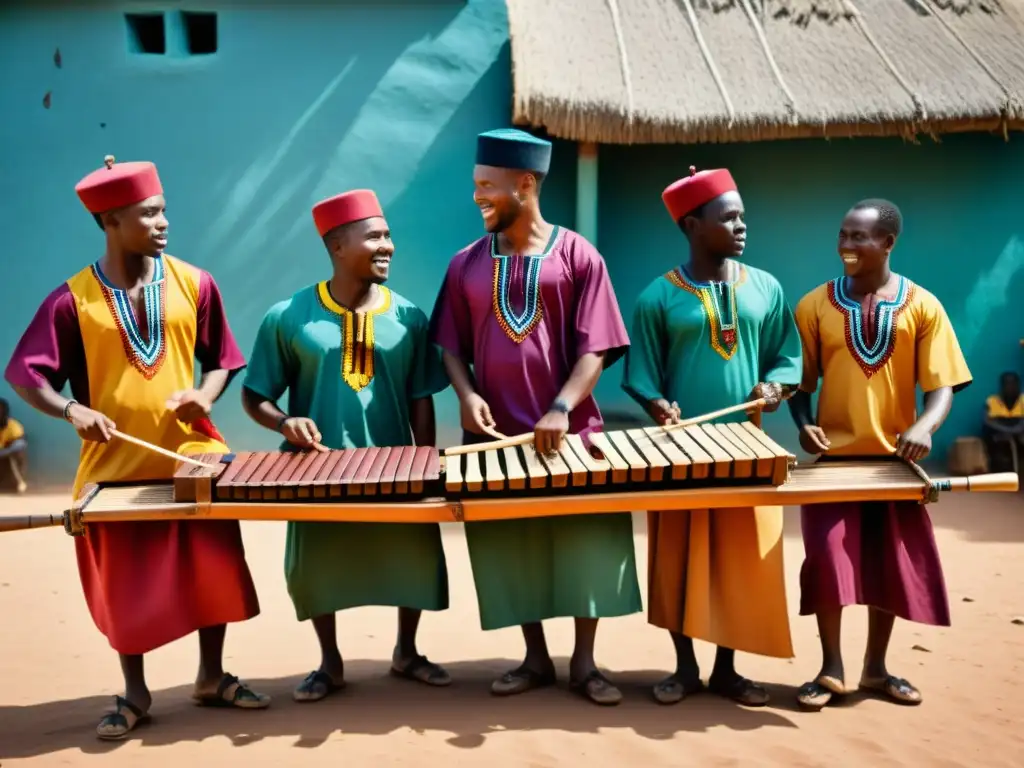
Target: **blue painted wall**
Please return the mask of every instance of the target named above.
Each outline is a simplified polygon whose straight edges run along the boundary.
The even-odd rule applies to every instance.
[[[904,233],[891,259],[894,267],[938,296],[952,319],[976,383],[956,397],[950,418],[935,439],[934,458],[940,459],[956,435],[977,433],[984,398],[993,392],[1002,370],[1024,371],[1024,352],[1019,345],[1024,327],[1024,136],[1014,135],[1009,143],[988,135],[958,135],[914,145],[895,139],[866,139],[839,141],[787,141],[731,145],[618,147],[600,147],[600,246],[609,261],[615,286],[625,311],[631,313],[635,297],[649,281],[686,257],[686,242],[661,205],[660,192],[689,168],[730,167],[744,198],[749,229],[745,260],[778,276],[793,306],[807,291],[841,273],[835,238],[847,208],[863,197],[884,197],[898,203],[904,217]],[[787,413],[777,413],[764,422],[772,434],[793,451],[799,447]],[[599,384],[599,401],[608,406],[629,406],[617,389],[620,372]]]
[[[0,357],[5,365],[22,330],[47,292],[101,253],[103,237],[74,194],[74,183],[113,153],[119,160],[150,159],[157,163],[166,190],[171,231],[169,252],[212,271],[224,292],[231,324],[246,353],[267,306],[328,273],[329,261],[313,227],[309,208],[318,200],[356,186],[376,188],[388,215],[397,248],[391,286],[429,311],[450,255],[483,233],[479,213],[472,203],[472,166],[477,132],[509,124],[511,99],[506,11],[501,0],[406,2],[339,2],[283,4],[208,2],[199,10],[218,10],[218,53],[187,57],[184,30],[175,28],[183,3],[3,4],[0,13],[0,229],[4,234],[2,280],[7,286],[0,311]],[[29,411],[3,383],[0,388],[35,443],[30,466],[35,478],[71,479],[77,455],[77,438],[66,424]],[[251,424],[240,408],[238,383],[234,383],[217,408],[216,419],[232,445],[274,447],[274,435]],[[168,9],[166,55],[130,54],[125,13]],[[547,197],[552,217],[570,221],[575,206],[574,146],[561,144]],[[456,440],[457,408],[450,390],[438,403],[443,441]],[[61,68],[53,63],[59,47]]]
[[[99,255],[103,238],[74,195],[73,184],[110,153],[122,160],[151,159],[157,163],[168,193],[172,253],[212,271],[225,294],[229,316],[243,349],[248,350],[265,307],[326,274],[328,263],[308,212],[315,201],[352,187],[373,186],[383,199],[398,247],[391,286],[429,310],[451,253],[482,233],[470,182],[476,132],[509,123],[510,64],[504,3],[499,0],[323,2],[269,6],[263,3],[209,2],[201,9],[218,11],[218,52],[188,57],[178,14],[189,3],[4,3],[0,12],[0,229],[4,234],[0,320],[0,358],[5,362],[40,300],[59,282]],[[897,141],[791,142],[703,147],[601,147],[600,241],[626,315],[645,282],[679,261],[684,244],[661,208],[660,190],[690,165],[732,167],[747,201],[751,231],[748,259],[776,273],[794,298],[835,273],[834,234],[845,206],[861,196],[888,195],[902,206],[909,225],[897,255],[899,267],[937,293],[949,308],[980,385],[961,396],[943,438],[972,428],[983,396],[1001,369],[1020,364],[1024,314],[1008,297],[1024,295],[1024,238],[1021,142],[959,136],[916,148]],[[32,475],[60,481],[72,477],[78,441],[67,425],[29,411],[0,383],[35,444]],[[575,146],[556,141],[554,168],[544,189],[547,217],[572,225],[575,205]],[[167,10],[167,54],[131,54],[124,13]],[[277,441],[243,416],[236,382],[218,406],[217,421],[235,446],[272,447]],[[633,409],[618,389],[622,366],[615,366],[599,384],[598,397],[608,409]],[[438,400],[442,444],[456,440],[457,410],[450,390]],[[793,448],[792,429],[783,415],[767,421],[777,438]]]

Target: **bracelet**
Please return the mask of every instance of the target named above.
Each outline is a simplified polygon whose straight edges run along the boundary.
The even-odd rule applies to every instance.
[[[567,402],[561,398],[557,398],[553,403],[549,409],[549,412],[556,412],[564,414],[568,414],[571,410]]]
[[[70,421],[69,411],[72,406],[80,403],[73,399],[69,399],[65,405],[62,412],[64,421]]]
[[[276,427],[276,431],[281,432],[285,423],[290,417],[284,414],[278,421]]]

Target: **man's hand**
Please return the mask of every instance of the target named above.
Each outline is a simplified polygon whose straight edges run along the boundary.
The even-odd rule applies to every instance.
[[[681,410],[676,402],[669,403],[665,398],[659,398],[648,402],[647,410],[649,415],[658,425],[663,426],[679,423],[681,420]]]
[[[799,437],[801,448],[806,452],[812,455],[817,455],[826,452],[830,446],[830,442],[825,433],[821,428],[815,425],[807,425],[800,430]]]
[[[482,397],[475,393],[472,393],[460,402],[461,425],[466,431],[476,434],[488,434],[495,429],[496,425],[488,405]]]
[[[756,385],[748,397],[748,401],[761,399],[765,399],[765,405],[762,410],[769,413],[776,411],[783,401],[782,394],[782,388],[780,384],[763,382]]]
[[[538,454],[553,454],[559,450],[563,439],[569,428],[569,419],[568,415],[559,411],[549,411],[536,423],[534,431],[535,438],[534,445]]]
[[[182,422],[190,424],[205,418],[209,417],[212,407],[212,400],[201,391],[196,389],[174,392],[166,402],[167,407],[175,412],[176,417]]]
[[[927,428],[914,424],[897,438],[896,455],[908,461],[918,461],[924,458],[930,453],[932,446],[932,437],[930,432]]]
[[[280,429],[286,440],[293,445],[302,448],[319,448],[322,438],[321,433],[312,419],[301,417],[288,417],[282,424]]]
[[[73,403],[68,410],[68,419],[82,439],[103,443],[107,442],[112,438],[111,430],[117,429],[115,423],[103,414],[77,403]]]

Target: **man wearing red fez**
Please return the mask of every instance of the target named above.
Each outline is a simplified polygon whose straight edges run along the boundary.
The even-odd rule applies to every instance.
[[[209,273],[165,253],[168,227],[161,183],[153,163],[116,163],[108,156],[103,167],[83,178],[75,190],[106,235],[104,255],[55,289],[42,303],[17,346],[6,370],[6,379],[24,400],[43,413],[70,421],[83,441],[73,494],[77,498],[87,484],[168,480],[174,475],[175,461],[112,436],[111,429],[179,453],[228,453],[228,448],[210,420],[211,408],[236,373],[246,365],[228,324],[219,289]],[[181,521],[91,523],[75,544],[82,585],[93,620],[119,654],[127,691],[96,729],[101,739],[122,739],[148,712],[152,699],[143,674],[143,654],[198,630],[201,659],[193,696],[201,703],[264,709],[270,702],[221,668],[226,624],[256,617],[260,607],[245,559],[238,521]],[[196,360],[202,371],[200,387],[193,388]],[[59,394],[68,383],[71,398]]]
[[[729,170],[696,171],[693,167],[689,176],[669,186],[663,193],[664,205],[689,242],[689,259],[652,282],[639,297],[633,320],[632,343],[624,371],[623,387],[661,425],[762,398],[768,402],[766,410],[775,411],[788,390],[799,383],[801,360],[800,338],[779,282],[767,272],[741,263],[747,237],[743,203]],[[649,622],[670,631],[677,655],[676,672],[655,686],[654,697],[667,705],[704,689],[693,647],[695,637],[719,646],[707,686],[710,691],[749,706],[766,705],[769,696],[763,687],[737,674],[734,665],[735,650],[783,658],[793,657],[784,580],[781,506],[649,513]],[[751,417],[741,412],[719,421],[740,421]]]
[[[583,450],[590,434],[602,429],[602,416],[592,393],[603,369],[620,359],[629,342],[605,263],[596,249],[579,234],[544,220],[539,201],[541,184],[550,166],[551,143],[519,130],[501,129],[480,134],[477,145],[474,199],[480,209],[487,234],[453,256],[434,311],[432,338],[444,350],[444,362],[460,400],[465,442],[480,442],[496,431],[508,435],[534,432],[536,451],[549,455],[560,449]],[[571,689],[599,705],[618,705],[622,693],[596,668],[594,646],[599,619],[636,613],[642,610],[630,514],[562,515],[464,524],[484,630],[521,625],[526,645],[525,660],[491,684],[494,695],[516,694],[556,683],[555,669],[546,644],[542,620],[563,617],[575,618],[576,642],[569,669]],[[569,433],[582,437],[580,442],[562,440]]]
[[[331,275],[269,308],[260,326],[243,385],[244,410],[259,424],[282,435],[281,450],[294,451],[435,445],[434,396],[448,387],[439,354],[427,341],[428,320],[423,311],[386,286],[394,251],[389,228],[374,191],[356,190],[319,202],[313,209],[313,220],[330,256]],[[311,620],[321,647],[321,664],[302,681],[293,694],[298,702],[318,701],[344,686],[344,664],[337,644],[335,612],[364,605],[398,607],[398,634],[391,674],[438,687],[452,682],[446,671],[417,652],[416,636],[422,610],[443,611],[449,604],[446,562],[438,524],[348,522],[326,523],[288,522],[285,567],[288,590],[299,621]],[[277,402],[288,392],[284,410]]]
[[[939,300],[921,286],[890,270],[890,255],[902,230],[902,215],[893,203],[878,198],[858,202],[845,216],[837,239],[843,274],[809,292],[797,305],[795,314],[804,349],[803,379],[789,405],[804,449],[822,461],[854,456],[896,457],[917,462],[931,451],[931,437],[948,415],[954,395],[973,381],[950,321]],[[910,682],[887,672],[886,656],[895,618],[933,626],[950,626],[950,612],[942,567],[927,508],[916,502],[807,504],[800,515],[806,557],[801,569],[800,615],[816,614],[823,658],[819,675],[800,689],[797,700],[804,708],[818,710],[847,692],[841,648],[841,622],[844,606],[863,605],[868,607],[868,639],[859,687],[902,704],[920,704],[922,695]],[[917,411],[917,387],[924,392],[923,411]],[[817,415],[812,415],[811,395],[818,389]]]

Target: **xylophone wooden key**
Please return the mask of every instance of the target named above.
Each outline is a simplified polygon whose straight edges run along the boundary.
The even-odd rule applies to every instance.
[[[204,453],[189,457],[209,464],[216,465],[216,469],[188,464],[182,462],[176,469],[172,480],[173,496],[176,500],[185,502],[208,501],[212,499],[214,483],[218,477],[222,476],[228,468],[228,464],[224,463],[225,455],[213,453]]]
[[[296,453],[280,452],[270,461],[265,464],[266,471],[261,474],[259,482],[249,489],[249,499],[273,500],[277,499],[279,489],[283,486],[283,479],[288,471],[288,466],[300,455]]]
[[[510,491],[537,490],[547,488],[559,490],[605,484],[611,467],[608,462],[593,456],[578,435],[568,435],[559,450],[553,455],[539,455],[531,444],[493,449],[446,457],[445,486],[449,493],[479,493],[483,491]]]
[[[183,466],[175,476],[175,499],[182,501],[195,501],[196,476],[204,473],[214,476],[215,484],[212,493],[217,500],[277,501],[333,499],[382,495],[418,495],[441,476],[438,450],[432,447],[394,446],[327,451],[268,451],[239,453],[222,471],[215,472],[203,468]]]
[[[620,484],[626,482],[633,467],[619,453],[613,446],[608,433],[599,432],[591,434],[590,439],[591,443],[600,453],[610,468],[610,477],[612,484]]]
[[[564,440],[575,456],[586,469],[588,476],[589,485],[598,486],[605,485],[608,480],[608,475],[612,468],[609,462],[605,459],[596,457],[586,446],[582,438],[578,435],[567,435]]]
[[[556,456],[538,456],[531,445],[488,450],[447,457],[446,488],[452,494],[549,489],[556,492],[605,485],[631,487],[643,486],[657,488],[685,481],[756,481],[779,485],[785,482],[793,456],[750,422],[692,425],[672,430],[654,427],[594,433],[590,436],[591,444],[602,456],[596,458],[578,435],[568,435]]]
[[[329,456],[328,452],[312,451],[300,453],[301,459],[294,463],[288,477],[280,489],[279,496],[280,500],[287,500],[309,497],[309,488],[307,484],[312,478]],[[301,495],[303,488],[307,491],[306,496]]]

